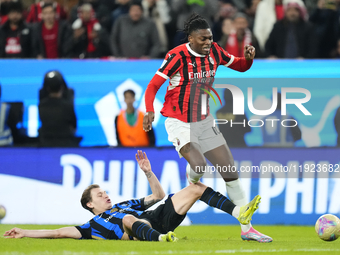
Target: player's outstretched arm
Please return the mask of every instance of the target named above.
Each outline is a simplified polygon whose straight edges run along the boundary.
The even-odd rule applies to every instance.
[[[143,170],[147,178],[151,188],[152,192],[152,194],[144,198],[144,205],[146,209],[150,207],[165,197],[165,193],[158,179],[152,171],[150,162],[147,157],[146,153],[141,151],[142,150],[138,150],[135,156],[140,168]]]
[[[36,238],[72,238],[77,239],[81,238],[81,233],[74,227],[66,227],[62,228],[53,230],[29,230],[17,228],[14,228],[10,230],[5,232],[4,236],[7,238],[21,238],[25,237]]]
[[[219,50],[222,55],[223,56],[228,60],[229,58],[229,61],[224,60],[224,58],[222,58],[222,62],[220,64],[232,69],[240,72],[244,72],[246,71],[252,66],[254,57],[255,57],[255,49],[254,47],[250,45],[246,45],[245,47],[244,45],[244,57],[236,57],[231,55],[221,47],[219,45],[218,48]]]

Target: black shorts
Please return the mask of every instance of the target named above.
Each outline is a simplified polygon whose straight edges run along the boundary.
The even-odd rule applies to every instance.
[[[154,229],[163,234],[167,233],[168,231],[172,231],[179,226],[184,219],[186,215],[181,215],[177,214],[175,210],[170,196],[168,196],[164,203],[159,206],[154,210],[150,211],[146,211],[137,218],[144,219],[145,219],[150,222],[153,228]]]

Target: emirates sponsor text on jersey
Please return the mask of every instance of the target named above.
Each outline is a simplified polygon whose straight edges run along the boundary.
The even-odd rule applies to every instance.
[[[199,72],[189,72],[189,79],[195,79],[199,78],[214,77],[216,72],[215,70],[202,71],[202,70]]]

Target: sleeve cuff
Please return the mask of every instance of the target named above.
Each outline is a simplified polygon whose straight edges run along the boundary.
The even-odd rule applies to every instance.
[[[230,66],[233,62],[234,61],[234,57],[232,54],[231,57],[228,63],[223,66],[227,67]]]
[[[158,71],[157,70],[156,74],[167,80],[168,79],[170,78],[166,75]]]

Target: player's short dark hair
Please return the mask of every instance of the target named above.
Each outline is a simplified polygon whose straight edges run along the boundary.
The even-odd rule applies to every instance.
[[[189,18],[185,21],[183,30],[186,34],[188,36],[193,32],[202,29],[209,29],[210,27],[208,23],[203,17],[196,13],[192,13]]]
[[[92,213],[94,214],[93,212],[93,208],[89,208],[87,205],[87,203],[92,201],[92,199],[91,190],[95,188],[99,188],[101,187],[97,184],[93,184],[89,186],[83,191],[83,193],[81,199],[81,204],[84,209],[88,210]]]
[[[53,3],[47,3],[43,4],[43,6],[41,8],[42,10],[48,7],[51,7],[53,10],[54,12],[55,10]]]
[[[124,98],[127,92],[128,93],[132,94],[133,97],[135,97],[135,92],[133,90],[129,89],[125,91],[124,92]]]

